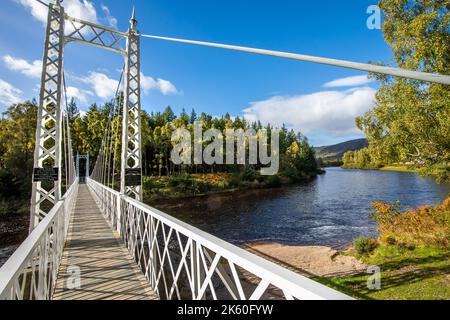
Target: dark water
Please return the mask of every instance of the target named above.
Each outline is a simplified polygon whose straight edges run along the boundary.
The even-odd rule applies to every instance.
[[[178,218],[225,240],[238,244],[257,241],[272,241],[290,245],[323,245],[337,247],[348,244],[358,235],[377,236],[376,223],[369,217],[372,201],[400,202],[403,208],[409,208],[427,204],[436,204],[443,200],[450,191],[450,184],[440,185],[436,184],[433,179],[425,178],[413,173],[374,171],[346,170],[339,168],[329,168],[326,174],[309,183],[276,189],[246,191],[233,194],[208,196],[181,200],[172,200],[152,205]]]

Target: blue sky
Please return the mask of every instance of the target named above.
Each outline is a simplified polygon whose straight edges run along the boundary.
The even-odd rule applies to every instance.
[[[354,118],[371,108],[377,84],[366,79],[363,73],[346,69],[211,48],[165,42],[158,40],[142,39],[142,71],[144,75],[142,106],[147,112],[163,110],[169,104],[178,113],[184,108],[189,112],[194,107],[198,114],[203,111],[216,115],[229,114],[279,125],[284,123],[305,133],[315,146],[331,144],[363,136],[354,126]],[[376,0],[351,0],[343,2],[331,1],[279,1],[233,0],[222,1],[194,0],[190,1],[168,0],[136,0],[138,28],[142,33],[247,46],[364,62],[373,61],[393,62],[392,54],[380,30],[368,30],[366,8]],[[7,104],[37,97],[43,48],[45,8],[33,7],[35,0],[1,0],[0,8],[0,111],[4,111]],[[108,101],[113,93],[113,88],[120,75],[123,60],[120,55],[79,44],[68,44],[65,50],[65,66],[69,94],[76,96],[81,109],[86,110],[90,103]],[[127,29],[133,1],[101,0],[65,0],[63,5],[70,14],[88,20],[115,27],[122,31]]]

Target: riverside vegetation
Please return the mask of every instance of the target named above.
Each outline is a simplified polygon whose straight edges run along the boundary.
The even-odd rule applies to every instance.
[[[375,265],[381,268],[381,290],[369,290],[367,286],[368,274],[358,274],[319,280],[358,298],[371,299],[435,299],[450,300],[450,253],[449,249],[450,241],[450,197],[438,205],[432,206],[425,206],[401,212],[398,204],[391,204],[374,202],[372,216],[377,221],[379,229],[379,239],[372,239],[365,237],[356,238],[352,249],[344,254],[353,255],[368,265]]]
[[[381,76],[374,76],[381,84],[376,96],[375,107],[356,120],[357,127],[365,133],[368,141],[368,147],[358,151],[346,153],[343,158],[344,168],[378,169],[386,166],[399,165],[436,178],[438,182],[450,181],[450,85],[424,83],[420,81]],[[397,0],[380,0],[379,4],[384,16],[383,31],[385,40],[392,48],[395,60],[399,67],[412,70],[449,75],[450,71],[450,18],[448,1],[443,0],[421,1]]]

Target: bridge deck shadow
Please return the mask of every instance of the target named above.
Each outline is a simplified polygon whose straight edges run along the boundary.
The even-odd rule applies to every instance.
[[[153,300],[158,298],[151,289],[144,276],[134,262],[131,256],[124,246],[119,242],[117,234],[113,232],[101,213],[86,185],[80,185],[75,211],[70,224],[68,237],[59,273],[54,295],[54,300]],[[77,274],[72,272],[80,268],[80,287],[76,288]]]

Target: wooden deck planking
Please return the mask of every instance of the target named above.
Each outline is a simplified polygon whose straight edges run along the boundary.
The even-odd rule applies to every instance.
[[[88,189],[86,185],[80,185],[75,211],[70,224],[68,237],[59,273],[54,295],[54,300],[154,300],[158,297],[151,289],[148,283],[129,253],[112,230],[104,218]],[[80,267],[80,273],[81,287],[77,289],[70,289],[71,278],[70,267]]]

